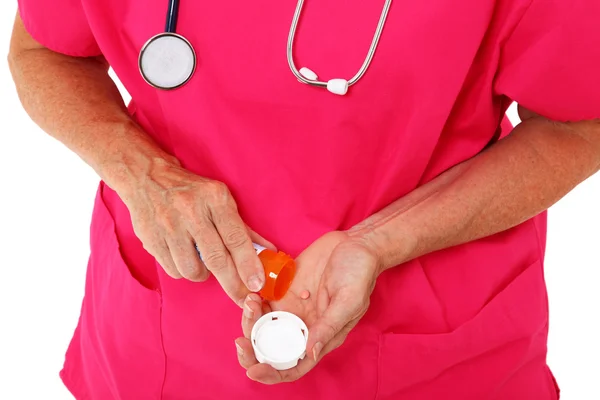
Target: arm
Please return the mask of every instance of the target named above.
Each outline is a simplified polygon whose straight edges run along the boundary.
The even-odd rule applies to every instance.
[[[108,62],[102,57],[73,57],[51,51],[32,38],[26,30],[21,17],[16,17],[8,60],[21,102],[30,116],[42,129],[65,145],[91,166],[106,183],[118,193],[129,209],[135,231],[147,250],[152,254],[171,277],[202,281],[208,278],[208,271],[212,272],[232,299],[239,304],[249,290],[259,291],[264,283],[263,267],[252,246],[253,241],[272,248],[271,244],[250,230],[240,218],[235,202],[224,184],[197,176],[182,168],[178,160],[159,147],[129,116],[120,94],[108,74]],[[200,261],[195,245],[199,249],[205,262]]]
[[[172,163],[177,161],[161,149],[131,120],[118,90],[108,73],[109,65],[103,57],[80,58],[56,53],[44,47],[32,38],[26,31],[21,18],[17,16],[14,26],[8,59],[10,69],[23,107],[32,119],[43,130],[81,157],[111,187],[125,195],[153,164],[161,165],[165,159]]]
[[[363,242],[381,257],[381,266],[383,270],[431,252],[471,241],[509,229],[547,209],[579,184],[599,170],[600,166],[600,121],[585,121],[570,123],[555,123],[520,107],[519,113],[523,122],[507,137],[473,158],[453,168],[348,231],[352,237]]]

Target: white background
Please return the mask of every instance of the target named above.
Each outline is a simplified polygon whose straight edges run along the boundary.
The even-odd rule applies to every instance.
[[[12,2],[0,2],[0,13],[0,306],[0,399],[21,400],[64,400],[72,398],[63,387],[58,377],[65,351],[78,318],[88,253],[88,230],[97,181],[95,173],[59,143],[46,135],[30,121],[19,103],[5,60],[16,5]],[[551,322],[548,359],[561,387],[563,400],[600,400],[600,251],[600,174],[585,182],[551,209],[546,267],[551,310]]]

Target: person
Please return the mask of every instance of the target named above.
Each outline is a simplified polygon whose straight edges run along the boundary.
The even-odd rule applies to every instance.
[[[549,319],[543,268],[547,208],[598,170],[600,163],[600,31],[597,26],[600,3],[592,0],[541,0],[393,2],[370,64],[362,77],[341,96],[300,80],[290,69],[285,50],[296,2],[181,1],[176,32],[194,48],[196,65],[189,80],[172,91],[149,85],[138,56],[150,37],[162,31],[168,1],[102,0],[20,0],[9,55],[10,66],[23,107],[40,127],[81,157],[100,177],[90,232],[91,250],[81,313],[60,377],[76,399],[353,399],[481,399],[534,400],[559,399],[559,389],[546,362]],[[305,4],[293,43],[293,64],[310,67],[322,79],[353,76],[365,60],[384,2],[320,0]],[[289,310],[305,320],[309,330],[306,356],[295,368],[279,371],[256,361],[248,334],[258,318],[270,310]],[[257,294],[266,279],[252,242],[285,252],[296,258],[297,274],[285,298],[267,304]],[[110,66],[133,99],[126,106],[108,73]],[[518,103],[521,122],[513,129],[504,114],[513,102]]]

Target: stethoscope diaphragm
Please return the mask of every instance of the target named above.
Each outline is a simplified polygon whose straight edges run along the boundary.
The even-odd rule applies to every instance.
[[[193,48],[189,41],[182,36],[175,33],[167,32],[156,35],[147,41],[140,52],[139,59],[139,69],[145,81],[152,86],[161,89],[174,89],[183,85],[190,79],[194,72],[196,65],[196,56]]]

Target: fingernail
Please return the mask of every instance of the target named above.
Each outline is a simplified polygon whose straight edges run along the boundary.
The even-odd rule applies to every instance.
[[[261,296],[255,293],[251,293],[247,295],[246,300],[247,301],[261,302]]]
[[[253,292],[257,292],[261,290],[264,284],[264,279],[263,279],[258,275],[253,275],[248,281],[248,289]]]
[[[244,352],[240,345],[236,342],[235,343],[236,347],[238,356],[243,356]]]
[[[313,347],[313,356],[315,361],[319,360],[318,359],[319,353],[321,352],[322,348],[322,344],[319,342],[317,342]]]
[[[252,319],[253,317],[254,312],[253,311],[248,304],[248,303],[245,302],[243,306],[243,311],[244,317],[249,318],[247,319]]]

